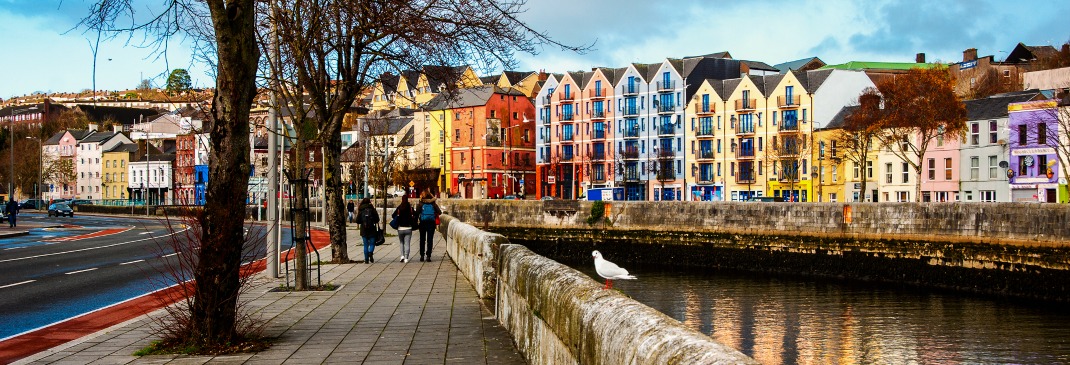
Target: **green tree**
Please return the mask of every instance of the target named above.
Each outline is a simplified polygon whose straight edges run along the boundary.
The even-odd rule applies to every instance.
[[[187,91],[191,88],[191,79],[186,69],[176,69],[172,71],[167,80],[167,84],[166,89],[170,95],[180,94]]]

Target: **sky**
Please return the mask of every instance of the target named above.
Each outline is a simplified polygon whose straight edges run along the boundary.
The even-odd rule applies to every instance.
[[[580,54],[545,47],[537,55],[517,54],[514,70],[559,72],[585,70],[600,66],[620,67],[632,62],[650,63],[662,60],[727,51],[735,58],[775,64],[815,56],[830,64],[857,61],[913,62],[916,53],[926,53],[928,61],[959,62],[966,48],[977,48],[980,56],[993,55],[999,61],[1020,41],[1028,45],[1060,45],[1070,40],[1070,23],[1063,20],[1070,11],[1070,1],[1000,0],[791,0],[529,0],[520,19],[557,41],[571,45],[592,45],[590,50]],[[93,88],[93,56],[90,45],[97,35],[76,27],[80,19],[89,12],[91,0],[0,0],[0,56],[0,99],[40,92],[75,92]],[[144,38],[123,36],[101,42],[97,58],[96,83],[97,90],[132,89],[144,78],[161,87],[171,69],[188,68],[195,87],[210,87],[214,85],[205,65],[195,62],[188,42],[177,39],[169,43],[166,54],[144,43]]]

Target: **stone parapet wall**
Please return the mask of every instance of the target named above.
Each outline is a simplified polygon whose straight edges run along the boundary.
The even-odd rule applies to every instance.
[[[1020,245],[1063,245],[1070,242],[1070,205],[1026,203],[752,203],[730,202],[606,202],[612,229],[627,229],[716,232],[746,234],[787,234],[838,238],[935,240],[949,242],[1005,243]],[[489,227],[592,228],[586,223],[593,202],[579,201],[495,201],[448,199],[439,202],[449,213],[476,226]]]
[[[522,246],[510,244],[503,236],[485,232],[444,213],[439,229],[446,237],[446,249],[460,270],[472,283],[483,298],[493,298],[497,318],[511,334],[516,345],[531,364],[757,364],[754,360],[700,333],[685,327],[677,321],[614,290],[602,290],[600,285],[589,277],[571,268],[536,254]]]

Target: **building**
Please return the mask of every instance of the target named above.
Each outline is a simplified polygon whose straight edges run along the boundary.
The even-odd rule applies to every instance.
[[[396,108],[416,109],[429,101],[437,94],[449,88],[447,84],[452,82],[454,88],[464,88],[482,85],[480,79],[470,66],[425,66],[420,70],[408,70],[397,75],[390,73],[383,73],[375,83],[372,92],[370,110],[388,110]]]
[[[190,205],[195,204],[196,199],[195,184],[195,166],[196,146],[197,140],[195,134],[184,134],[176,137],[176,151],[174,165],[174,180],[173,201],[179,205]]]
[[[77,184],[76,197],[80,199],[102,199],[103,195],[101,191],[103,185],[101,176],[104,165],[102,158],[103,152],[109,150],[116,145],[134,143],[131,139],[119,132],[94,132],[77,143],[76,162]],[[96,129],[92,126],[91,131]]]
[[[1003,61],[996,61],[993,55],[979,57],[977,48],[970,48],[963,51],[963,58],[961,62],[949,64],[949,70],[956,81],[955,92],[964,98],[978,98],[998,93],[1017,91],[1023,90],[1023,74],[1028,71],[1032,71],[1039,66],[1037,61],[1049,57],[1055,56],[1059,51],[1050,45],[1042,46],[1028,46],[1019,42],[1011,51]]]
[[[1062,107],[1054,100],[1042,100],[1008,104],[1009,124],[1009,168],[1007,174],[1009,178],[1011,202],[1067,202],[1066,181],[1061,170],[1057,147],[1065,143],[1059,120]]]
[[[167,143],[162,143],[161,148],[148,143],[145,148],[134,155],[128,165],[127,174],[130,178],[128,189],[128,196],[151,205],[171,204],[172,193],[173,163],[175,159],[174,146]],[[143,151],[146,155],[140,155]]]
[[[93,130],[66,130],[57,133],[42,144],[44,163],[44,170],[49,172],[43,178],[43,182],[48,188],[44,198],[49,200],[66,199],[72,199],[76,197],[77,185],[77,160],[78,142],[93,133]]]
[[[1009,136],[1009,117],[1008,108],[1009,104],[1039,100],[1043,96],[1036,90],[995,95],[984,98],[965,101],[967,112],[967,129],[959,152],[960,200],[967,202],[1011,202],[1008,176]]]
[[[13,105],[0,108],[0,121],[2,126],[7,127],[12,124],[17,127],[37,129],[41,128],[44,124],[49,123],[59,117],[59,115],[69,109],[62,105],[54,104],[51,100],[46,98],[41,103],[21,105]]]
[[[129,191],[129,185],[128,166],[133,156],[138,154],[139,148],[136,143],[121,143],[113,146],[102,153],[102,158],[105,162],[102,171],[102,177],[103,191],[102,196],[106,204],[110,201],[115,201],[126,200],[130,198]]]

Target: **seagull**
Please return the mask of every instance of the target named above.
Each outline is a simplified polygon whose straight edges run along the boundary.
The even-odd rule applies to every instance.
[[[629,274],[627,270],[622,268],[615,264],[604,259],[599,251],[593,251],[592,255],[594,259],[595,269],[599,276],[606,279],[606,283],[603,289],[612,289],[612,284],[611,280],[624,279],[633,280],[637,278]]]

